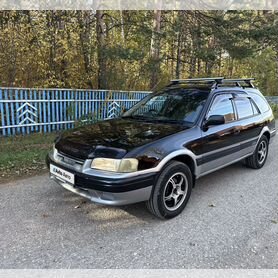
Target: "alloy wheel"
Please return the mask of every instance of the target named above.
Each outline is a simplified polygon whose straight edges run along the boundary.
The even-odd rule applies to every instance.
[[[267,156],[267,145],[266,141],[262,141],[259,146],[258,149],[258,161],[260,164],[264,163],[265,160]]]
[[[170,211],[174,211],[180,207],[183,203],[186,197],[188,189],[188,181],[184,173],[179,172],[171,176],[166,185],[164,189],[163,198],[164,204],[166,208]]]

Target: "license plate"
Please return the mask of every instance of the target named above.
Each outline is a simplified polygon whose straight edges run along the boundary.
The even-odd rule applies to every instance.
[[[74,174],[71,173],[58,167],[54,165],[50,164],[50,173],[52,174],[63,181],[65,181],[71,184],[74,184]]]

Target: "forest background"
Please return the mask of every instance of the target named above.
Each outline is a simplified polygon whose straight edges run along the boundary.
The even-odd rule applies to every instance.
[[[278,11],[156,11],[0,11],[0,87],[86,88],[95,89],[124,90],[152,90],[163,86],[173,78],[203,77],[214,76],[237,77],[256,77],[256,83],[266,95],[278,95]]]

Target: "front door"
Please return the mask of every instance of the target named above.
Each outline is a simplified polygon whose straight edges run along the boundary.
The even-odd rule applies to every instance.
[[[201,168],[201,175],[205,174],[222,167],[236,160],[241,157],[240,140],[240,126],[238,126],[238,122],[236,120],[236,116],[235,109],[233,103],[233,95],[230,93],[225,93],[216,95],[208,112],[206,116],[206,119],[213,115],[223,115],[225,119],[225,123],[221,125],[213,126],[208,127],[206,130],[202,131],[202,145],[203,153],[201,158],[198,163]]]

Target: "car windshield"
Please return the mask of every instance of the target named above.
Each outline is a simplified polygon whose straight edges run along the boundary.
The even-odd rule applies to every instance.
[[[123,117],[135,118],[140,119],[160,121],[177,122],[181,122],[190,124],[194,124],[197,120],[200,114],[207,99],[208,95],[208,91],[203,91],[195,89],[185,89],[179,88],[177,89],[168,89],[163,91],[159,93],[156,93],[144,99],[124,114]]]

